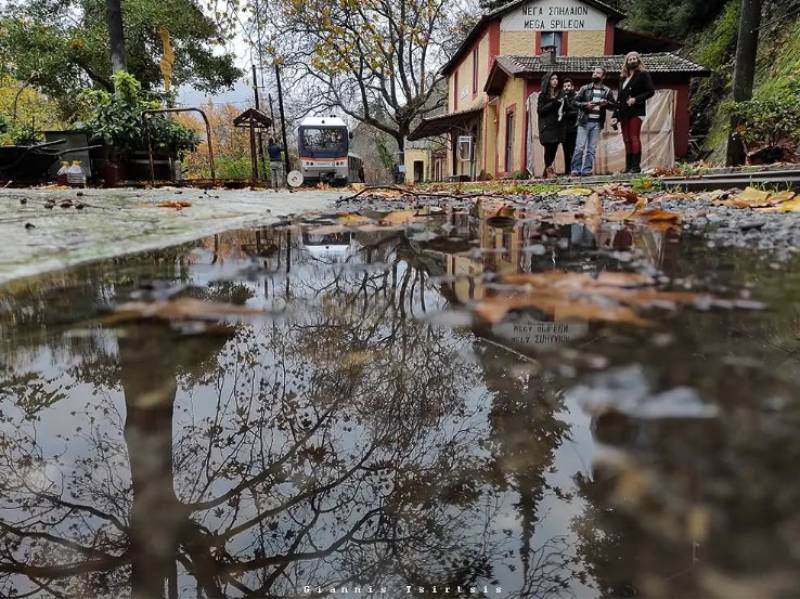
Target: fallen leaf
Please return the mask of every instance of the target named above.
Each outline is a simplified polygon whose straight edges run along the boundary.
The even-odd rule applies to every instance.
[[[734,198],[747,203],[761,203],[766,202],[769,198],[771,192],[758,190],[752,187],[748,187]]]
[[[566,297],[537,294],[527,294],[523,295],[501,296],[490,297],[483,300],[476,305],[475,312],[484,320],[491,324],[498,324],[510,311],[527,308],[538,309],[554,319],[558,313],[558,320],[589,320],[633,324],[641,326],[650,326],[650,322],[640,317],[632,310],[624,306],[602,305],[584,300],[572,301]]]
[[[559,191],[557,195],[564,196],[589,196],[594,193],[591,189],[587,188],[576,187],[574,188],[569,188]]]
[[[701,307],[718,307],[737,308],[736,303],[729,300],[718,299],[708,295],[684,291],[663,291],[656,288],[656,279],[644,273],[603,271],[595,276],[585,273],[557,271],[509,274],[501,278],[502,283],[524,287],[520,292],[485,298],[474,307],[475,313],[490,324],[499,323],[510,311],[528,308],[537,309],[554,318],[610,322],[649,326],[651,322],[637,314],[633,309],[655,308],[673,310],[682,305]]]
[[[373,222],[371,218],[355,213],[347,213],[343,214],[337,215],[337,220],[345,224],[356,224]]]
[[[387,214],[380,219],[380,223],[389,225],[404,224],[413,221],[418,218],[416,210],[397,210]]]
[[[633,212],[630,217],[643,220],[650,222],[679,222],[681,219],[680,215],[676,213],[667,211],[660,209],[655,208]]]
[[[782,202],[776,206],[761,208],[756,208],[757,211],[762,212],[800,212],[800,195],[794,199],[787,201]]]
[[[542,289],[559,289],[563,291],[572,291],[583,290],[596,287],[612,287],[631,288],[655,285],[656,281],[649,275],[639,273],[603,271],[595,277],[590,274],[559,271],[545,271],[534,273],[516,273],[503,277],[501,281],[514,285],[526,285]]]
[[[362,191],[367,188],[365,187],[367,186],[363,183],[362,183],[355,182],[351,184],[351,188],[355,191],[358,192]]]
[[[796,193],[791,191],[786,191],[776,192],[771,194],[770,201],[774,201],[780,203],[784,203],[792,200],[798,197]]]
[[[616,197],[624,200],[629,203],[636,203],[641,197],[631,189],[620,185],[606,185],[598,190],[598,194]]]
[[[224,303],[209,302],[189,297],[183,297],[175,299],[150,302],[134,301],[121,304],[114,308],[114,313],[108,318],[107,322],[115,323],[142,320],[179,321],[217,321],[236,316],[248,316],[263,315],[262,311],[242,306]]]
[[[171,208],[175,209],[180,210],[187,207],[191,207],[193,203],[186,201],[166,201],[158,203],[158,207],[163,208]]]

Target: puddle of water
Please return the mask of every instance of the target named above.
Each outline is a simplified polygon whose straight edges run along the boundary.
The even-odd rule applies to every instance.
[[[798,275],[764,268],[753,252],[713,249],[669,226],[526,220],[524,214],[479,221],[466,212],[445,211],[407,225],[342,230],[332,219],[219,235],[193,244],[101,262],[0,288],[0,445],[0,595],[91,597],[220,597],[313,596],[323,593],[380,596],[779,596],[799,587],[800,485],[792,474],[800,452],[800,312]],[[514,310],[494,326],[471,316],[475,303],[506,293],[509,274],[558,270],[592,274],[622,271],[646,272],[666,289],[699,291],[768,305],[762,312],[698,305],[645,310],[654,327],[567,320],[542,310]],[[102,306],[163,299],[177,295],[258,308],[265,314],[218,327],[203,323],[110,323]]]

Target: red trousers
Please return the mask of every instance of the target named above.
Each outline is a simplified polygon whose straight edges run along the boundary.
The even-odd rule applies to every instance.
[[[624,144],[626,149],[626,153],[640,154],[642,150],[640,137],[642,124],[642,120],[639,116],[621,119],[621,130]]]

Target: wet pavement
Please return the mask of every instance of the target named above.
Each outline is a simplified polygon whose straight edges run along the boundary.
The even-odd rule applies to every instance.
[[[800,484],[793,473],[800,455],[800,276],[793,252],[782,252],[778,269],[754,246],[711,243],[715,223],[638,222],[575,214],[576,200],[552,198],[548,215],[429,202],[422,210],[388,212],[386,201],[340,204],[361,214],[324,214],[216,235],[170,248],[98,261],[0,286],[0,596],[83,597],[296,597],[331,595],[390,597],[789,597],[800,588]],[[200,313],[186,298],[202,299],[210,309]]]
[[[289,214],[321,209],[339,197],[342,193],[317,191],[284,192],[216,189],[166,188],[147,190],[121,189],[112,191],[100,189],[77,190],[53,187],[36,189],[0,189],[0,271],[0,284],[10,280],[93,260],[172,245],[234,228],[267,224]]]

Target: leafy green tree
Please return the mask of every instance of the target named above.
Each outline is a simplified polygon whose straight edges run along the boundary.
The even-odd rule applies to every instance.
[[[21,81],[29,82],[48,95],[58,100],[65,116],[74,116],[74,99],[79,89],[88,85],[112,91],[109,35],[106,20],[106,6],[104,0],[17,0],[7,5],[0,15],[0,69],[8,72]],[[212,91],[231,86],[242,73],[234,65],[232,54],[220,50],[224,42],[222,27],[204,13],[198,3],[191,0],[177,0],[168,3],[155,0],[128,0],[122,2],[128,71],[148,90],[158,88],[162,81],[160,62],[163,51],[159,30],[164,27],[169,33],[175,56],[172,72],[172,85],[190,84],[204,91]]]

